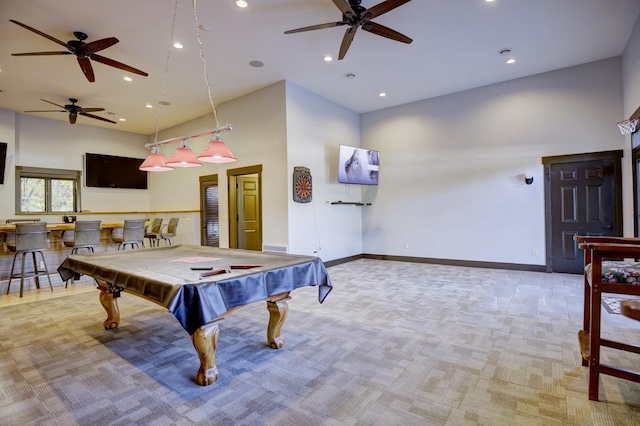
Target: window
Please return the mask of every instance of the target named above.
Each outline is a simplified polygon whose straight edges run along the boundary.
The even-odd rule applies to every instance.
[[[81,171],[16,166],[16,212],[20,213],[51,212],[74,212],[79,210],[80,201],[79,184],[81,176]]]

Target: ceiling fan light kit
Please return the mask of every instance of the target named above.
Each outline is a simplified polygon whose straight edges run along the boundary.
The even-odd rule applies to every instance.
[[[340,21],[316,25],[285,31],[285,34],[289,34],[348,25],[349,27],[345,32],[340,48],[338,60],[342,60],[345,56],[359,27],[365,31],[397,41],[409,44],[414,40],[392,29],[372,21],[373,19],[394,9],[410,1],[411,0],[386,0],[368,9],[361,6],[361,0],[331,0],[342,13],[342,20]]]

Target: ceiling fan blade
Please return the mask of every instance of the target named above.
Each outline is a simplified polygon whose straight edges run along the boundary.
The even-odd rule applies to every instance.
[[[368,22],[363,26],[363,30],[397,41],[409,44],[414,40],[396,31],[377,23],[373,22]]]
[[[345,25],[347,25],[343,22],[331,22],[333,23],[328,23],[316,25],[285,31],[284,34],[288,34],[308,31],[322,29],[335,27]]]
[[[26,112],[68,112],[65,110],[30,110],[28,111],[23,111]]]
[[[112,46],[119,42],[118,38],[112,37],[106,38],[88,43],[82,46],[82,48],[91,52],[97,52]]]
[[[369,20],[388,12],[410,1],[411,0],[387,0],[370,8],[362,15],[365,20]]]
[[[68,52],[59,52],[55,51],[53,52],[36,52],[24,53],[20,53],[10,54],[13,56],[34,56],[53,55],[70,55],[73,53],[66,51]]]
[[[64,109],[65,107],[61,105],[55,103],[44,99],[40,99],[43,101],[59,107]],[[63,112],[67,111],[65,110],[66,111],[61,111]]]
[[[356,14],[347,0],[332,0],[335,5],[339,8],[343,15],[350,16],[355,16]]]
[[[80,115],[92,118],[111,123],[116,124],[117,124],[116,122],[108,119],[84,112],[79,112]]]
[[[39,35],[46,38],[67,48],[71,47],[66,43],[53,37],[38,30],[22,23],[14,20],[10,19],[10,22],[12,22]]]
[[[344,58],[352,42],[357,30],[358,26],[357,25],[353,25],[347,29],[343,38],[340,49],[338,59],[341,60]]]
[[[83,72],[87,79],[91,82],[95,82],[95,78],[93,69],[91,64],[89,58],[85,57],[78,57],[77,60]]]
[[[102,108],[82,108],[82,112],[94,112],[103,111],[106,109]]]
[[[140,75],[144,76],[148,76],[148,73],[137,69],[125,64],[116,61],[96,54],[91,54],[90,57],[91,59],[104,64],[123,70]]]
[[[72,113],[74,112],[70,113],[69,114],[69,120],[70,124],[75,124],[75,123],[77,119],[77,113]]]

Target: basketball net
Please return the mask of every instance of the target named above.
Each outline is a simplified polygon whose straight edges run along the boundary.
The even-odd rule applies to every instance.
[[[617,125],[622,135],[625,135],[630,134],[636,131],[637,125],[640,120],[640,119],[636,118],[634,119],[626,120],[618,122]]]

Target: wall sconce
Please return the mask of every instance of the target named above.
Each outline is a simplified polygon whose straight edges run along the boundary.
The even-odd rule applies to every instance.
[[[527,185],[531,185],[533,183],[534,179],[532,173],[525,173],[525,182]]]

